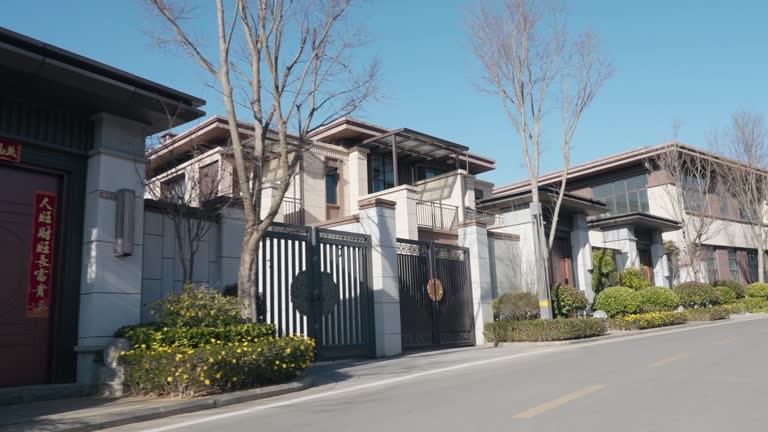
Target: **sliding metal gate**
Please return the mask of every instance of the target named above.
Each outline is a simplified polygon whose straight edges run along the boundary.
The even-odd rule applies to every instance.
[[[473,305],[469,274],[469,254],[466,248],[436,243],[398,239],[397,248],[402,338],[403,348],[416,348],[434,346],[456,346],[475,345]]]
[[[346,232],[277,223],[273,223],[260,245],[258,261],[258,289],[265,302],[265,321],[276,325],[278,335],[305,335],[316,340],[317,358],[322,359],[346,357],[369,357],[375,354],[373,323],[373,299],[371,279],[371,243],[370,236]]]

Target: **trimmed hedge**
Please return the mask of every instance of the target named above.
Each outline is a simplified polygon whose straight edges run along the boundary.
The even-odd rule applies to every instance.
[[[645,277],[641,269],[635,268],[627,268],[619,274],[619,285],[625,287],[633,289],[638,291],[651,286],[651,284]]]
[[[718,286],[714,288],[719,294],[720,304],[724,305],[734,303],[737,299],[737,295],[731,288],[723,286]]]
[[[654,312],[670,311],[674,310],[680,305],[680,301],[677,295],[672,290],[662,287],[649,287],[641,290],[639,292],[641,303],[640,310],[645,313]]]
[[[502,295],[493,300],[492,305],[493,310],[500,320],[522,320],[539,318],[539,306],[538,297],[534,294],[526,292],[509,292]]]
[[[728,311],[730,315],[737,315],[744,314],[748,312],[747,308],[744,303],[738,302],[739,301],[732,303],[724,305],[723,307]]]
[[[519,321],[509,320],[485,323],[484,332],[486,340],[496,343],[505,342],[530,342],[553,341],[588,338],[602,335],[606,333],[608,328],[607,320],[595,318],[561,318],[552,320],[535,320]]]
[[[709,284],[698,282],[687,282],[677,285],[673,290],[680,300],[680,304],[686,308],[697,308],[717,305],[719,302],[719,294]]]
[[[604,290],[595,297],[595,302],[593,306],[593,310],[602,310],[610,317],[632,314],[639,311],[641,304],[641,298],[639,293],[631,288],[623,287],[612,287]]]
[[[738,282],[730,280],[717,280],[710,284],[714,287],[727,287],[731,289],[737,296],[737,298],[745,298],[746,294],[744,286]]]
[[[265,338],[274,337],[276,333],[275,326],[271,324],[264,324],[246,323],[236,325],[209,327],[163,327],[158,324],[146,324],[134,326],[126,326],[117,330],[115,337],[128,339],[132,347],[151,346],[194,348],[222,341],[233,343]]]
[[[125,383],[133,394],[157,396],[163,395],[185,397],[197,396],[286,381],[296,376],[298,372],[306,368],[313,359],[314,341],[299,337],[287,337],[283,338],[264,338],[233,343],[216,343],[197,348],[165,347],[140,347],[121,353],[120,362],[125,368]]]
[[[690,309],[686,310],[690,321],[711,321],[727,319],[729,318],[730,314],[728,309],[720,306],[714,307],[707,307]]]
[[[574,317],[580,312],[586,309],[588,305],[588,299],[582,291],[570,285],[558,284],[553,286],[552,292],[553,308],[556,316],[565,318]]]
[[[650,312],[652,313],[634,314],[622,317],[609,319],[609,327],[616,330],[640,330],[661,327],[683,324],[687,322],[689,318],[685,312]]]
[[[746,293],[748,297],[768,299],[768,283],[754,282],[756,283],[749,284],[746,289]]]
[[[152,304],[149,312],[157,317],[157,323],[164,327],[216,327],[242,324],[246,321],[240,316],[241,302],[237,297],[227,297],[217,290],[211,289],[205,286],[195,287],[191,285],[184,285],[180,294],[172,294]]]
[[[737,301],[738,304],[743,304],[747,312],[751,313],[763,309],[768,308],[768,299],[760,298],[744,298]]]

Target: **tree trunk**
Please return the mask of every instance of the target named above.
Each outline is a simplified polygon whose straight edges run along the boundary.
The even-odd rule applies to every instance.
[[[245,236],[241,249],[241,254],[238,275],[238,283],[237,287],[238,297],[241,302],[241,315],[252,322],[257,322],[256,299],[257,290],[256,279],[256,268],[258,248],[252,248],[254,233],[249,236]]]
[[[764,284],[765,280],[764,272],[765,266],[765,248],[759,246],[757,250],[758,268],[758,281]]]

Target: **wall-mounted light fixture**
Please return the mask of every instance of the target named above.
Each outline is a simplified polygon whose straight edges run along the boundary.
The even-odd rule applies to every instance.
[[[121,189],[116,194],[116,206],[115,235],[114,250],[115,256],[129,256],[133,254],[133,249],[135,214],[135,191],[126,189]]]

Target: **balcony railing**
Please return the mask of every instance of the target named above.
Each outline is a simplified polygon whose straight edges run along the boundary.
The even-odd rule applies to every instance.
[[[503,224],[504,220],[503,215],[488,212],[474,209],[468,207],[465,211],[465,221],[479,221],[483,222],[487,226],[492,226],[499,225]]]
[[[459,207],[452,205],[444,204],[437,202],[421,201],[417,201],[416,205],[417,215],[417,226],[445,230],[455,230],[459,221],[458,217],[459,213]],[[480,221],[489,226],[502,225],[504,220],[503,215],[467,208],[465,211],[465,221]]]
[[[442,204],[437,202],[417,201],[416,205],[417,221],[418,226],[436,229],[447,230],[452,230],[456,229],[458,221],[458,206]]]
[[[289,197],[284,197],[282,205],[283,207],[284,222],[288,224],[300,225],[304,225],[304,210],[301,199],[297,198]]]

